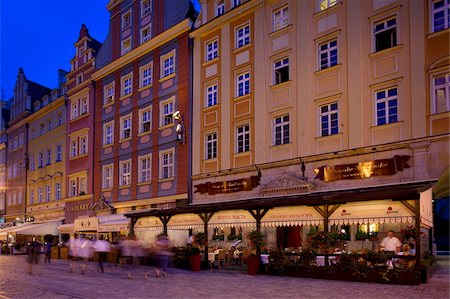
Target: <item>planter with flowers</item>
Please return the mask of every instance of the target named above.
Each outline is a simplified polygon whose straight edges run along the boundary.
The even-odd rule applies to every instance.
[[[403,237],[403,241],[409,241],[410,239],[414,240],[414,241],[418,239],[419,236],[423,238],[426,237],[426,234],[422,232],[417,233],[416,228],[415,226],[407,226],[403,229],[401,229],[401,233]]]
[[[313,228],[308,232],[307,237],[308,245],[319,253],[327,253],[331,245],[331,241],[332,241],[330,234],[331,233],[326,233],[315,228]]]
[[[248,234],[248,238],[250,242],[250,245],[252,249],[252,254],[247,258],[248,274],[251,275],[257,275],[259,271],[260,258],[259,256],[261,248],[264,246],[264,236],[260,231],[256,230],[253,230]]]
[[[205,248],[205,247],[207,243],[206,234],[202,232],[198,232],[195,236],[194,238],[194,242],[189,251],[189,257],[192,271],[200,271],[201,265],[201,253],[200,248]]]

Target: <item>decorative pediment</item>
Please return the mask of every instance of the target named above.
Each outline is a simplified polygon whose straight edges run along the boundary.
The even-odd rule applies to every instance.
[[[279,177],[266,185],[261,189],[261,195],[272,195],[287,194],[306,193],[311,191],[314,187],[314,185],[298,178],[292,175],[284,174]]]

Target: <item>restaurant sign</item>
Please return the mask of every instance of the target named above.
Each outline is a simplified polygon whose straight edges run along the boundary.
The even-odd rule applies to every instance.
[[[392,158],[388,159],[382,159],[341,165],[329,166],[323,166],[313,170],[317,173],[316,178],[324,181],[325,182],[348,179],[362,179],[376,176],[393,175],[405,168],[411,168],[407,163],[410,157],[409,155],[396,155]]]
[[[193,193],[199,192],[202,194],[207,193],[210,195],[221,193],[227,193],[243,191],[249,191],[251,190],[260,184],[261,173],[258,170],[258,175],[247,178],[240,179],[228,181],[218,182],[207,182],[202,184],[194,185],[198,189]]]

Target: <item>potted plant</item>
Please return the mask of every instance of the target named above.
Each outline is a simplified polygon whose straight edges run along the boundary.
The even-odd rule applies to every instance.
[[[375,231],[371,231],[369,234],[369,240],[372,241],[377,241],[379,238],[379,232]]]
[[[253,230],[248,234],[248,238],[250,242],[250,245],[252,249],[252,254],[247,258],[248,274],[251,275],[257,275],[259,271],[260,258],[259,256],[260,250],[264,245],[264,237],[262,233],[257,230]]]
[[[367,233],[360,230],[358,230],[355,236],[356,241],[357,240],[361,240],[363,241],[369,238],[369,235]]]
[[[204,248],[205,247],[207,243],[206,234],[203,232],[199,232],[195,235],[194,240],[194,245],[190,246],[189,251],[189,257],[192,271],[200,271],[201,259],[201,253],[200,248]]]

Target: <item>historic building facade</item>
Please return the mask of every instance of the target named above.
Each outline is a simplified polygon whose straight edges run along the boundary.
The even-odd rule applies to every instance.
[[[7,165],[7,136],[6,131],[9,120],[9,114],[8,103],[2,100],[0,103],[0,220],[1,218],[0,224],[0,228],[7,225],[3,224],[5,223],[4,215],[6,211],[5,209],[6,205],[6,187]]]

